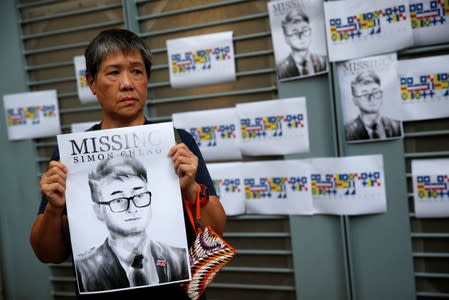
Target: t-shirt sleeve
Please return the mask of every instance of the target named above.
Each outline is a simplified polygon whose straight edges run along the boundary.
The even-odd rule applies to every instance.
[[[183,129],[177,129],[183,143],[197,156],[199,161],[198,168],[196,176],[196,180],[198,183],[206,185],[208,187],[210,195],[217,196],[212,180],[206,166],[205,162],[199,149],[194,139],[190,133]]]
[[[46,206],[48,201],[46,197],[45,197],[43,193],[41,193],[41,202],[39,207],[38,214],[40,214],[44,212]],[[59,161],[60,159],[59,151],[56,147],[52,154],[51,159],[52,160],[54,160]]]

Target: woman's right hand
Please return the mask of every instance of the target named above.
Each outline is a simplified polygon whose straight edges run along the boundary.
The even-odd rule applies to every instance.
[[[67,174],[67,167],[62,163],[58,161],[50,161],[48,169],[41,177],[40,182],[40,187],[42,192],[48,200],[47,209],[49,205],[54,209],[58,211],[63,211],[65,204],[65,194]]]

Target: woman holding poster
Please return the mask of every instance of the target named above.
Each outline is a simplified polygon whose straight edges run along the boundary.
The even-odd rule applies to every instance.
[[[142,39],[130,31],[119,29],[110,29],[102,32],[90,43],[85,52],[87,71],[87,81],[92,92],[96,97],[101,106],[103,115],[102,122],[94,126],[91,130],[119,129],[125,127],[142,125],[150,123],[145,119],[144,111],[148,90],[147,90],[151,67],[151,54],[149,48]],[[36,255],[43,263],[61,263],[70,256],[73,242],[69,236],[66,206],[66,188],[68,167],[59,161],[59,152],[57,148],[49,165],[48,171],[42,175],[40,185],[42,196],[40,208],[31,232],[30,241]],[[209,190],[208,197],[202,200],[201,217],[204,225],[210,225],[218,234],[223,232],[226,218],[201,154],[192,136],[185,131],[179,130],[182,143],[177,144],[168,151],[180,183],[180,189],[184,198],[190,205],[194,205],[200,191]],[[78,295],[80,299],[109,299],[113,298],[132,299],[189,299],[178,283],[154,287],[132,288],[113,292],[103,291],[99,293]],[[195,238],[195,233],[187,219],[185,227],[189,247]],[[125,197],[134,197],[139,192],[133,191]],[[86,238],[97,230],[92,227],[92,232],[86,232]],[[133,202],[137,205],[143,206],[144,204]],[[129,267],[121,265],[123,269]],[[119,146],[116,142],[113,146]],[[171,217],[167,214],[166,219]]]

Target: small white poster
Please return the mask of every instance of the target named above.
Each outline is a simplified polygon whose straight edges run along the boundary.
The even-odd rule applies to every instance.
[[[413,36],[409,12],[409,5],[407,0],[382,0],[370,1],[347,0],[343,1],[328,1],[324,3],[326,31],[327,37],[327,45],[330,61],[339,61],[351,59],[386,53],[406,48],[413,45]]]
[[[86,71],[86,63],[84,55],[80,55],[82,56],[75,56],[74,59],[75,73],[76,77],[78,97],[79,97],[81,103],[90,103],[98,101],[91,91],[89,87],[87,82]]]
[[[410,14],[414,40],[414,45],[418,46],[443,43],[449,42],[449,2],[446,0],[409,0],[410,6]]]
[[[268,7],[277,74],[280,81],[296,79],[312,76],[324,73],[328,71],[328,62],[326,45],[323,4],[323,0],[279,0],[268,2]]]
[[[306,102],[305,97],[299,97],[275,100],[246,103],[236,105],[237,111],[240,121],[241,137],[240,148],[243,154],[250,156],[269,155],[282,155],[307,152],[309,151],[309,139]]]
[[[189,132],[194,138],[201,151],[203,158],[207,161],[236,160],[241,159],[241,153],[239,147],[240,132],[238,115],[235,108],[226,108],[221,109],[198,111],[172,114],[173,122],[176,128],[182,128]]]
[[[405,60],[400,60],[398,68],[401,96],[400,100],[402,117],[403,121],[434,119],[449,117],[449,54],[442,56],[437,56]]]
[[[365,156],[359,156],[332,158],[317,158],[311,159],[311,182],[313,202],[316,214],[354,215],[380,213],[386,212],[386,199],[383,160],[381,155],[369,155]]]
[[[238,162],[229,162],[225,163],[208,163],[207,167],[214,184],[215,189],[220,201],[224,208],[226,215],[231,216],[244,214],[246,212],[245,207],[244,190],[241,170],[244,163]]]
[[[55,136],[61,132],[57,95],[56,90],[49,90],[45,91],[31,92],[3,95],[3,101],[6,119],[8,136],[9,140],[17,140]]]
[[[58,144],[61,160],[68,168],[66,191],[66,201],[73,257],[80,294],[96,293],[168,284],[187,280],[191,277],[179,179],[174,170],[168,151],[175,143],[172,122],[164,123],[58,135]]]
[[[421,218],[434,218],[449,217],[449,159],[428,159],[424,160],[412,160],[412,169],[413,187],[415,211],[416,217]]]
[[[85,131],[89,129],[96,124],[100,123],[98,122],[100,121],[95,121],[91,122],[84,122],[72,123],[71,126],[71,132],[74,133]]]
[[[230,31],[226,32],[194,36],[170,40],[166,40],[167,47],[170,81],[172,87],[179,88],[196,86],[227,82],[236,80],[235,63],[235,59],[233,43],[233,33]]]
[[[401,118],[402,117],[401,106],[397,100],[400,96],[397,69],[397,58],[395,53],[347,61],[337,64],[338,80],[344,122],[345,138],[346,142],[373,142],[401,138],[403,134]]]
[[[314,211],[313,208],[309,178],[310,168],[308,163],[300,160],[279,160],[275,161],[247,162],[242,165],[242,173],[246,205],[246,213],[251,214],[311,215]]]

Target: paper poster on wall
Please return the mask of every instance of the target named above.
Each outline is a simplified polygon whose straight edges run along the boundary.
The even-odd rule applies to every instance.
[[[370,1],[347,0],[343,1],[325,1],[324,6],[327,41],[327,45],[330,61],[339,61],[392,52],[408,47],[413,45],[413,37],[409,12],[409,5],[407,0],[384,0]]]
[[[322,0],[279,0],[268,2],[268,7],[277,75],[280,81],[296,79],[312,76],[324,73],[328,71],[328,63],[325,32],[323,2]]]
[[[279,160],[275,161],[245,162],[241,169],[243,180],[245,199],[246,212],[249,214],[269,214],[310,215],[314,213],[312,202],[309,177],[310,173],[310,168],[308,163],[300,160]]]
[[[359,156],[332,158],[317,158],[311,159],[311,183],[313,202],[316,215],[317,214],[351,215],[381,213],[386,212],[386,199],[383,160],[381,155],[368,155],[366,156]]]
[[[423,160],[412,160],[412,168],[413,188],[415,212],[416,217],[421,218],[432,218],[449,217],[449,159],[427,159]]]
[[[72,123],[71,126],[71,132],[73,133],[85,131],[87,130],[96,124],[100,123],[98,122],[100,121],[95,121],[91,122],[86,122]]]
[[[235,108],[225,108],[223,109],[208,110],[180,113],[176,113],[172,115],[173,122],[176,128],[181,128],[191,133],[200,149],[203,156],[206,161],[235,160],[239,160],[241,157],[239,146],[240,133],[238,116]]]
[[[82,56],[75,56],[74,59],[75,72],[76,76],[77,88],[78,96],[80,100],[81,103],[89,103],[96,102],[97,98],[93,94],[90,89],[87,82],[86,73],[86,63],[84,55],[80,55]]]
[[[166,41],[167,47],[170,82],[172,87],[177,88],[189,87],[219,83],[227,82],[236,80],[235,61],[233,42],[233,33],[229,31],[225,32],[201,35],[169,40]]]
[[[250,156],[267,155],[282,155],[307,152],[309,151],[309,139],[306,102],[305,97],[287,98],[275,100],[236,104],[238,116],[240,120],[241,137],[240,140],[240,148],[243,154]]]
[[[183,281],[190,279],[190,269],[179,179],[174,170],[172,162],[167,153],[175,143],[172,122],[58,135],[58,144],[61,160],[68,168],[66,191],[66,200],[72,250],[79,291],[83,294],[132,289],[144,286],[154,286]],[[129,268],[125,271],[120,263],[129,260]],[[103,259],[106,255],[110,259]]]
[[[243,182],[241,171],[243,163],[239,162],[229,162],[225,163],[208,163],[207,166],[208,170],[213,181],[216,192],[225,211],[226,215],[230,216],[244,214],[245,212],[245,204]]]
[[[400,100],[401,106],[402,120],[406,121],[417,120],[435,119],[449,117],[449,54],[442,56],[437,56],[405,60],[398,61],[398,68],[401,96]]]
[[[45,91],[31,92],[4,95],[3,100],[8,136],[8,140],[16,140],[36,138],[55,136],[61,132],[57,95],[56,90],[49,90]]]
[[[396,54],[389,54],[348,61],[337,64],[338,80],[344,122],[345,138],[346,142],[373,142],[401,138],[403,134],[400,118],[402,115],[400,103],[396,100],[400,96],[397,69],[397,59]]]
[[[418,46],[443,43],[449,42],[449,2],[446,0],[409,0],[410,5],[409,7],[414,40],[414,45]]]

